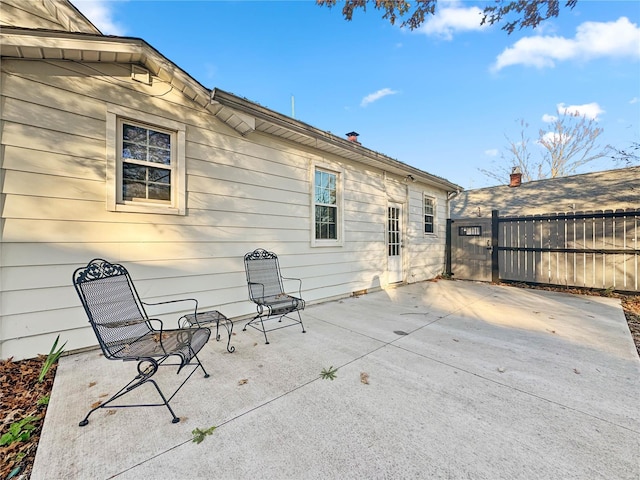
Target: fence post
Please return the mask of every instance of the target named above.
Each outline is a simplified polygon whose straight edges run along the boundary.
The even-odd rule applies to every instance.
[[[447,276],[451,276],[452,248],[452,229],[453,219],[446,219],[446,236],[445,259],[445,273]]]
[[[492,283],[499,283],[500,278],[499,265],[498,238],[499,240],[499,224],[498,220],[499,212],[498,210],[492,210],[491,237],[491,273]]]

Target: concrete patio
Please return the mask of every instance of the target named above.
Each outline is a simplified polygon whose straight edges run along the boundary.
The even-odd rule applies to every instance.
[[[83,429],[78,425],[93,403],[116,391],[132,377],[136,364],[107,361],[96,350],[61,358],[31,480],[72,479],[345,479],[420,478],[467,479],[640,479],[640,363],[619,300],[459,281],[420,283],[308,307],[303,313],[307,334],[296,326],[270,333],[268,346],[259,332],[236,325],[232,342],[237,352],[227,354],[224,342],[210,341],[200,356],[211,377],[206,380],[198,371],[171,402],[181,421],[174,425],[165,407],[97,410]],[[163,387],[184,378],[170,368],[155,376]],[[199,445],[192,441],[192,429],[218,428]],[[144,387],[124,398],[146,397],[155,402],[151,387]],[[338,368],[335,381],[320,379],[320,371],[331,366]],[[361,373],[368,374],[369,384],[361,383]]]

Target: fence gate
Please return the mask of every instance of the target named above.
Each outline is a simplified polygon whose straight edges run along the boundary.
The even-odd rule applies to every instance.
[[[607,289],[634,292],[640,292],[640,210],[577,212],[544,215],[501,217],[494,210],[491,222],[487,219],[458,219],[450,221],[449,236],[449,271],[455,278],[488,281],[503,280],[586,288]],[[493,248],[484,253],[481,247],[487,245]]]
[[[450,235],[451,241],[450,256],[451,272],[455,278],[490,282],[492,280],[491,269],[492,246],[491,239],[491,219],[476,218],[476,219],[458,219],[450,221]]]

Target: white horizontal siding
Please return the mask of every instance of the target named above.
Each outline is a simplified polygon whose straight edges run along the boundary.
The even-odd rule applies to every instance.
[[[421,192],[414,184],[409,190],[400,178],[388,178],[383,172],[256,133],[242,136],[156,79],[151,87],[130,81],[128,66],[120,65],[10,61],[3,63],[2,85],[4,162],[2,247],[0,253],[0,357],[24,358],[47,352],[57,332],[70,350],[97,344],[71,283],[72,272],[96,256],[127,266],[143,299],[153,301],[190,297],[197,298],[202,309],[218,309],[230,317],[246,317],[255,311],[248,299],[242,255],[258,247],[278,252],[283,275],[303,279],[303,297],[309,302],[348,295],[354,291],[385,286],[387,259],[385,241],[388,201],[399,201],[408,207],[406,258],[409,281],[427,278],[443,260],[444,233],[428,239],[422,233]],[[105,153],[107,103],[143,109],[145,113],[186,124],[187,215],[181,216],[106,211]],[[311,248],[312,229],[310,169],[315,161],[343,171],[344,246]],[[162,320],[173,322],[182,311],[176,305],[176,311],[159,310]],[[440,210],[447,201],[442,192],[434,192]],[[439,222],[445,218],[438,209]]]

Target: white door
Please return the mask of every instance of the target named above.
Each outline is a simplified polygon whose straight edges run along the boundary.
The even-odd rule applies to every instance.
[[[387,243],[388,261],[388,283],[397,283],[403,281],[402,252],[403,245],[402,234],[402,204],[389,204],[388,209]]]

